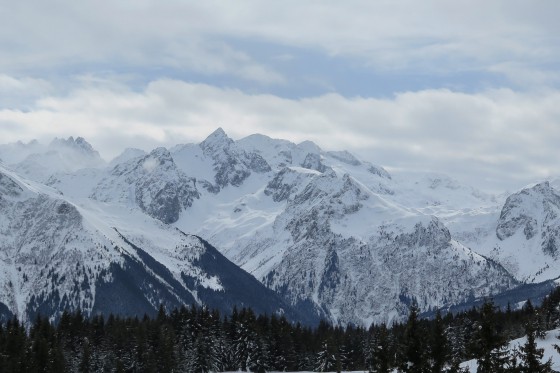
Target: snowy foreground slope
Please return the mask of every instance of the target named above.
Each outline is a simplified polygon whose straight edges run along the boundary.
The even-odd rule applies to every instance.
[[[554,345],[560,345],[560,339],[556,338],[560,335],[560,329],[557,329],[546,332],[546,337],[543,339],[536,339],[537,344],[537,348],[541,348],[544,349],[543,357],[541,361],[545,362],[552,358],[552,369],[556,371],[560,371],[560,354],[554,349]],[[509,350],[517,350],[518,348],[526,343],[526,336],[509,342]],[[476,373],[477,367],[476,360],[471,360],[460,365],[469,368],[470,373]]]
[[[560,345],[560,340],[556,337],[560,335],[560,329],[547,331],[545,339],[537,339],[537,348],[543,348],[544,352],[542,360],[544,362],[552,358],[552,369],[556,371],[560,371],[560,354],[554,349],[554,345]],[[476,360],[471,360],[461,364],[461,367],[466,368],[472,373],[476,373],[477,369],[477,365]],[[513,340],[509,344],[509,349],[512,350],[518,349],[518,347],[524,345],[526,341],[526,337]],[[360,370],[362,371],[342,371],[342,373],[364,373],[368,371]],[[297,373],[312,373],[311,371],[307,372],[299,371]],[[336,371],[328,372],[329,373],[333,373]],[[228,373],[235,373],[233,372],[225,372]],[[398,371],[394,370],[395,373]],[[295,373],[297,372],[290,372]]]
[[[521,284],[554,279],[560,276],[557,246],[560,230],[558,193],[549,182],[535,185],[508,197],[490,195],[459,183],[443,175],[420,173],[392,173],[343,151],[325,151],[309,141],[297,144],[256,134],[234,142],[219,128],[200,144],[185,144],[146,152],[130,148],[107,165],[84,139],[57,140],[46,147],[36,143],[0,145],[0,158],[4,160],[3,172],[11,179],[26,180],[23,196],[4,197],[0,202],[11,204],[2,210],[3,228],[0,240],[7,263],[1,279],[9,289],[20,270],[10,261],[17,252],[25,263],[35,263],[37,255],[45,266],[53,261],[57,250],[71,246],[77,263],[105,248],[103,256],[85,267],[89,284],[100,279],[111,263],[120,263],[128,257],[141,262],[156,279],[163,279],[176,302],[204,301],[182,276],[183,266],[195,267],[201,262],[176,252],[186,238],[200,237],[232,261],[274,292],[276,306],[283,300],[309,320],[320,315],[338,324],[388,322],[405,317],[411,302],[416,302],[424,312],[514,290]],[[50,238],[54,247],[44,248],[43,240],[21,248],[13,243],[27,230],[9,224],[13,219],[25,221],[30,211],[44,211],[46,229],[61,233],[61,223],[70,235]],[[206,270],[194,281],[200,289],[210,289],[221,296],[220,286],[238,286],[239,293],[225,291],[233,298],[253,293]],[[19,312],[51,285],[41,277],[36,286],[22,283],[26,296],[0,302]],[[56,276],[80,289],[85,275],[68,269]],[[97,292],[90,289],[91,295],[73,295],[72,304],[84,303],[93,311]],[[52,213],[54,207],[64,203],[70,206],[66,220]],[[163,290],[154,295],[148,285],[145,300],[152,307]],[[56,161],[61,157],[78,160],[76,165]],[[158,264],[143,259],[136,248],[146,253]],[[158,271],[170,272],[168,281]]]

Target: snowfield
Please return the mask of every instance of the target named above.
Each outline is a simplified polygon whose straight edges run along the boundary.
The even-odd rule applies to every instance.
[[[560,329],[557,329],[546,332],[546,337],[543,339],[536,339],[537,344],[539,348],[543,348],[544,352],[542,361],[547,361],[548,359],[552,359],[552,369],[556,371],[560,371],[560,355],[554,348],[554,344],[560,345],[560,339],[556,338],[560,335]],[[510,351],[514,350],[526,343],[526,337],[521,338],[510,341],[509,346]],[[462,364],[463,367],[467,367],[471,373],[476,373],[477,367],[476,360],[471,360]]]
[[[298,144],[257,134],[235,141],[219,128],[199,144],[185,144],[148,151],[128,149],[110,162],[105,162],[84,138],[57,139],[46,146],[37,143],[0,145],[1,175],[5,175],[6,187],[0,190],[0,202],[7,212],[0,217],[0,245],[14,255],[0,257],[0,287],[6,295],[0,299],[13,314],[24,314],[28,302],[35,300],[34,308],[80,307],[88,312],[94,309],[97,285],[115,280],[113,263],[121,267],[156,266],[147,272],[164,287],[158,290],[147,284],[140,292],[153,292],[144,300],[154,307],[160,294],[180,284],[190,301],[201,302],[199,291],[188,288],[193,280],[202,289],[221,291],[229,286],[215,274],[198,267],[203,249],[185,240],[181,232],[201,237],[232,262],[297,309],[308,311],[341,325],[349,323],[364,325],[405,319],[412,301],[425,312],[511,291],[522,284],[553,280],[560,277],[560,196],[551,182],[536,183],[511,195],[491,195],[437,173],[392,172],[344,151],[325,151],[309,140]],[[73,255],[75,266],[51,265],[46,272],[35,269],[36,263],[51,264]],[[168,297],[173,304],[184,302],[176,289]],[[150,264],[146,263],[136,247],[150,255]],[[43,291],[52,295],[36,298]],[[33,276],[22,276],[28,270]]]

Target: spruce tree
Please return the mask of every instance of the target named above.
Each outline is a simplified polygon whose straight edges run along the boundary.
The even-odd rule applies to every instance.
[[[366,347],[366,365],[370,373],[390,373],[390,357],[389,346],[388,331],[385,324],[383,324],[375,329],[371,338],[370,338]]]
[[[210,347],[208,343],[207,339],[203,334],[199,334],[196,339],[192,345],[188,355],[189,359],[187,365],[189,372],[198,373],[208,373],[211,368],[210,351]]]
[[[209,333],[210,353],[210,362],[211,370],[217,372],[225,371],[230,364],[230,353],[231,347],[227,341],[225,333],[222,327],[222,322],[219,314],[216,310],[211,316]]]
[[[495,318],[495,307],[492,301],[486,301],[483,305],[481,311],[481,319],[478,324],[474,335],[472,347],[476,354],[478,366],[477,373],[497,373],[506,372],[511,362],[511,357],[508,352],[506,342],[502,335],[498,331]]]
[[[316,356],[315,369],[316,372],[327,372],[335,368],[336,360],[335,356],[331,351],[328,344],[325,340],[321,345],[320,349]]]
[[[519,356],[521,360],[520,369],[520,373],[549,373],[553,372],[551,367],[552,363],[551,359],[545,362],[541,362],[544,353],[544,349],[538,348],[535,340],[536,336],[535,330],[532,321],[528,321],[525,326],[526,337],[527,339],[525,344],[519,347]]]
[[[82,355],[79,367],[79,372],[82,373],[89,373],[90,371],[91,357],[91,352],[89,343],[87,339],[84,342],[83,348]]]
[[[337,371],[342,370],[348,370],[351,365],[352,365],[351,356],[351,350],[349,350],[345,344],[342,344],[339,348],[336,356],[337,366]]]
[[[407,373],[423,373],[427,371],[427,366],[425,348],[423,341],[425,337],[424,332],[421,327],[419,319],[419,310],[416,304],[413,304],[410,308],[401,348],[402,358],[401,356],[400,371]]]
[[[266,347],[263,342],[259,340],[256,334],[249,342],[248,354],[246,364],[248,370],[255,373],[265,373],[268,369],[267,363],[268,359],[266,353]]]
[[[445,327],[441,315],[438,309],[435,319],[434,319],[431,333],[429,353],[429,357],[430,373],[441,373],[449,359],[449,349],[447,337],[445,331]]]

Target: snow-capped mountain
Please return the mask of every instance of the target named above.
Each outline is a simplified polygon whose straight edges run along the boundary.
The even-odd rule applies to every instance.
[[[47,147],[36,140],[33,140],[27,143],[20,141],[14,143],[4,144],[0,144],[0,160],[5,164],[14,164],[18,163],[22,161],[30,155],[38,153],[45,152]]]
[[[137,157],[117,165],[100,181],[91,194],[91,198],[99,201],[111,203],[111,202],[128,205],[136,205],[147,214],[165,223],[173,223],[178,220],[180,212],[191,206],[194,199],[199,198],[199,194],[196,188],[196,180],[185,175],[175,164],[168,150],[164,148],[157,148],[145,156]]]
[[[282,141],[267,140],[260,150],[254,142],[263,136],[252,136],[249,150],[260,154],[276,168],[264,182],[258,178],[247,179],[244,192],[224,202],[220,195],[206,197],[203,209],[197,209],[197,200],[192,210],[176,223],[182,229],[193,228],[223,250],[228,257],[295,304],[310,302],[327,314],[333,321],[365,324],[399,318],[406,314],[411,301],[417,301],[423,309],[439,307],[506,290],[516,283],[504,269],[451,239],[450,233],[437,218],[398,205],[389,198],[397,189],[385,169],[359,161],[347,153],[324,153],[317,147],[307,143],[302,147]],[[283,155],[269,153],[269,148]]]
[[[81,223],[66,229],[79,232],[74,250],[95,250],[87,241],[112,252],[106,261],[123,268],[125,259],[141,262],[141,266],[150,268],[141,275],[164,279],[180,304],[182,294],[193,294],[191,284],[182,275],[181,260],[186,260],[191,267],[205,261],[186,259],[175,251],[187,237],[205,247],[215,247],[231,261],[249,273],[310,319],[320,314],[335,322],[365,324],[403,318],[411,302],[416,302],[423,311],[453,305],[511,290],[523,283],[560,277],[560,267],[556,260],[558,194],[550,184],[543,184],[503,199],[461,184],[445,175],[421,173],[389,172],[382,167],[359,159],[347,151],[325,151],[310,141],[297,144],[256,134],[234,142],[221,128],[199,144],[181,144],[169,149],[157,148],[149,152],[129,149],[105,166],[44,167],[45,175],[32,177],[46,184],[26,182],[38,191],[29,201],[47,197],[62,201],[77,210],[73,217]],[[13,179],[30,176],[19,162],[4,171]],[[6,225],[2,246],[12,246],[9,236],[17,230]],[[157,297],[148,291],[145,297],[152,306]],[[208,277],[197,277],[199,283],[214,284]],[[42,203],[34,202],[30,211],[41,211]],[[85,140],[70,140],[86,150]],[[88,299],[89,308],[94,311],[95,298]],[[95,151],[90,149],[84,153],[95,159]],[[56,141],[48,147],[69,146]],[[170,272],[169,281],[157,271]],[[6,221],[18,220],[6,212]],[[78,276],[69,273],[63,278],[68,279]],[[221,287],[235,285],[220,281]],[[10,208],[22,205],[12,201]],[[22,300],[18,310],[29,300]],[[58,232],[64,229],[48,227]]]
[[[74,138],[70,137],[67,139],[54,139],[46,148],[35,142],[24,145],[19,144],[19,152],[16,152],[16,157],[9,157],[3,162],[9,165],[21,175],[35,181],[44,182],[51,176],[56,173],[64,173],[73,172],[87,168],[100,168],[105,166],[105,162],[100,155],[86,140],[81,137]],[[4,151],[0,153],[0,158],[4,159],[3,154],[11,153],[8,146]],[[18,159],[23,155],[25,156],[22,160]],[[10,162],[14,160],[18,162]]]
[[[544,182],[525,188],[507,197],[501,209],[493,209],[482,211],[479,215],[466,218],[464,228],[466,232],[463,237],[469,246],[481,253],[499,262],[513,275],[519,280],[525,282],[538,282],[558,278],[560,274],[559,250],[560,246],[560,193],[552,187],[549,182]]]
[[[199,237],[185,233],[135,210],[125,210],[89,199],[75,200],[68,199],[52,188],[22,178],[0,166],[0,256],[0,312],[4,317],[15,314],[24,321],[33,320],[37,312],[56,320],[64,309],[74,310],[79,308],[86,314],[96,313],[133,315],[154,314],[161,303],[169,308],[195,304],[206,305],[229,312],[234,305],[247,306],[266,313],[283,312],[293,319],[313,320],[310,314],[297,313],[274,293],[229,261],[207,242]]]

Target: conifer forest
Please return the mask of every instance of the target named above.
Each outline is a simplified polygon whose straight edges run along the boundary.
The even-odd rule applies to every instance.
[[[408,321],[391,325],[373,325],[368,328],[351,326],[341,327],[322,322],[314,328],[292,323],[282,316],[255,315],[251,309],[234,309],[228,317],[206,308],[185,307],[167,312],[162,306],[156,318],[124,318],[116,316],[86,318],[80,312],[63,314],[55,324],[39,316],[28,329],[16,317],[0,326],[0,372],[202,372],[245,371],[256,372],[279,371],[323,371],[413,372],[417,373],[462,372],[461,362],[472,359],[477,359],[479,373],[520,372],[552,372],[549,362],[541,362],[542,350],[538,349],[535,342],[546,330],[557,327],[560,320],[560,290],[554,290],[538,308],[527,302],[522,309],[499,311],[489,299],[480,307],[457,314],[436,315],[429,319],[419,318],[417,307],[411,306]],[[514,351],[506,349],[507,341],[527,334],[527,343]]]

